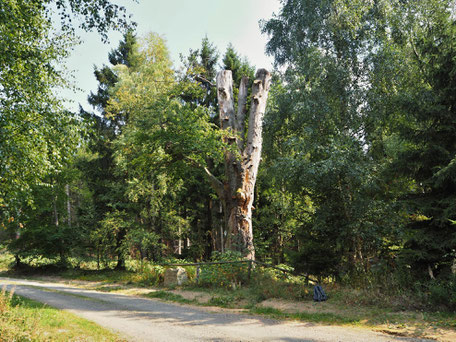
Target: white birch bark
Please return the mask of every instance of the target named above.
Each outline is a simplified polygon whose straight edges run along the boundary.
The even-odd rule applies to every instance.
[[[65,186],[65,190],[67,198],[67,219],[68,225],[71,229],[71,204],[70,189],[69,184],[66,184]]]

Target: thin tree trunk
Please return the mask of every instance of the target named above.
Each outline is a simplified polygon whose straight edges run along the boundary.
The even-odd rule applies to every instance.
[[[66,184],[65,186],[65,190],[67,197],[67,213],[68,217],[67,221],[68,223],[68,227],[72,228],[71,227],[71,204],[70,189],[69,184]]]
[[[218,220],[218,222],[220,225],[220,249],[221,253],[224,253],[224,228],[222,223],[221,225],[221,220]],[[223,208],[221,201],[219,203],[219,212],[221,215]]]
[[[58,199],[58,195],[56,194],[54,198],[53,208],[54,210],[54,221],[57,231],[59,228],[59,220],[57,204]],[[59,249],[60,263],[63,265],[67,264],[66,263],[66,258],[63,247],[64,246],[64,242],[61,238],[60,243]]]
[[[100,270],[100,254],[101,254],[99,246],[97,246],[97,270]]]
[[[181,233],[182,235],[181,227],[179,224],[178,229],[178,255],[180,256],[182,253],[182,240]]]
[[[15,268],[18,269],[19,269],[23,268],[25,264],[21,262],[21,260],[18,254],[16,254],[14,255],[15,259]]]
[[[125,263],[125,259],[124,254],[122,250],[122,243],[126,235],[126,232],[124,228],[121,228],[117,235],[116,240],[116,241],[117,263],[115,267],[115,270],[125,270],[126,268]]]
[[[57,201],[58,199],[57,194],[54,198],[53,208],[54,212],[54,222],[56,227],[59,227],[59,222],[57,206]]]

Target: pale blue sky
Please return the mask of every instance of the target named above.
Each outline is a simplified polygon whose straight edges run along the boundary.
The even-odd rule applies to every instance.
[[[247,57],[250,63],[259,68],[272,69],[272,58],[265,56],[265,45],[267,41],[267,36],[261,34],[258,22],[262,19],[270,19],[273,12],[277,13],[280,7],[280,0],[139,0],[139,4],[131,0],[119,0],[114,2],[125,6],[138,25],[137,30],[138,35],[142,35],[148,32],[156,32],[165,38],[175,66],[179,66],[179,54],[187,54],[190,49],[199,49],[202,40],[206,35],[217,48],[222,55],[228,44],[232,43],[237,51],[243,56]],[[75,93],[66,91],[61,95],[74,101],[66,106],[70,109],[77,110],[80,102],[86,110],[90,108],[86,101],[88,93],[96,90],[97,83],[93,75],[93,65],[100,66],[108,63],[107,56],[110,50],[117,47],[121,36],[118,32],[110,33],[110,44],[102,44],[99,37],[96,33],[80,33],[83,43],[77,47],[68,61],[69,70],[74,70],[75,85],[82,90]]]

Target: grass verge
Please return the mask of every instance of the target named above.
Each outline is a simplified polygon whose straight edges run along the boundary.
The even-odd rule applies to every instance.
[[[289,313],[281,311],[281,310],[269,307],[254,307],[250,309],[251,313],[263,315],[274,318],[279,319],[287,319],[300,320],[308,322],[322,323],[333,324],[345,325],[350,324],[358,324],[360,319],[346,317],[332,313],[313,313],[303,312]]]
[[[449,312],[427,312],[419,310],[402,310],[397,307],[369,305],[365,304],[362,299],[356,300],[354,296],[349,297],[342,294],[349,289],[333,289],[327,302],[315,303],[311,299],[291,300],[273,298],[265,299],[258,295],[258,290],[254,287],[243,287],[235,290],[215,288],[198,288],[193,286],[161,290],[147,294],[136,293],[137,295],[181,303],[205,306],[213,306],[231,309],[242,309],[243,312],[275,319],[294,320],[331,325],[345,325],[366,328],[393,335],[435,339],[439,341],[456,341],[456,316]],[[185,298],[194,298],[189,300]]]
[[[91,322],[67,312],[59,310],[25,298],[8,293],[3,290],[0,296],[0,342],[15,341],[34,341],[38,342],[51,341],[61,342],[72,341],[88,341],[117,342],[124,341],[115,334]]]
[[[141,295],[147,298],[156,298],[168,301],[176,302],[186,304],[197,304],[198,302],[194,300],[185,299],[180,295],[175,294],[167,291],[160,290],[160,291],[151,292],[146,294]]]

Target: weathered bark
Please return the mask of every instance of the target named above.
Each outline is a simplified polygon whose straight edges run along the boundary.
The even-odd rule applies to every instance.
[[[237,142],[238,140],[238,147],[239,151],[242,151],[244,144],[245,119],[247,113],[248,83],[249,79],[245,75],[241,80],[240,87],[239,85],[238,101],[237,114],[235,120],[236,130],[238,133]]]
[[[227,235],[225,246],[229,249],[241,251],[246,258],[255,259],[252,225],[252,211],[254,196],[254,189],[261,156],[262,138],[262,126],[271,79],[270,73],[264,69],[259,69],[252,87],[248,131],[246,135],[245,128],[245,119],[248,93],[247,89],[248,79],[244,77],[239,88],[238,109],[235,111],[232,76],[231,71],[222,71],[217,76],[217,92],[220,115],[220,124],[222,129],[227,131],[225,141],[228,146],[225,152],[225,181],[223,188],[212,179],[212,183],[224,205]]]

